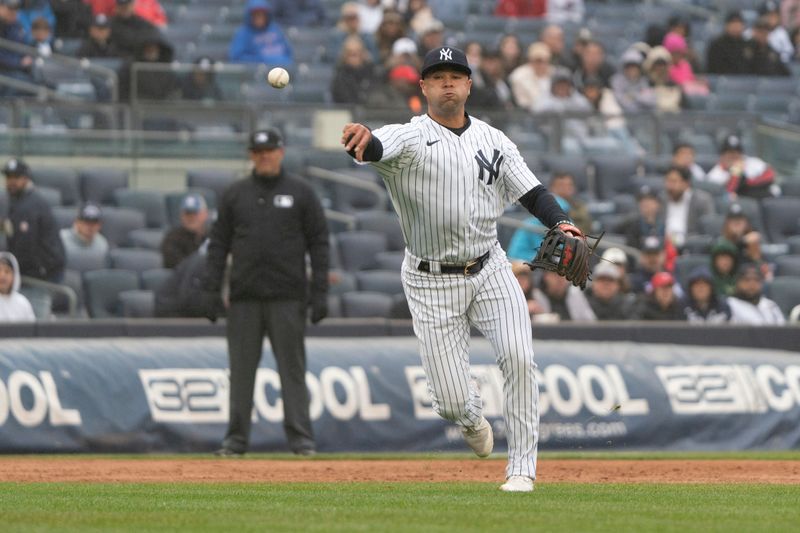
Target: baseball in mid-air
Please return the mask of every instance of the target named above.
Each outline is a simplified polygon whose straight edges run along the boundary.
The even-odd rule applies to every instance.
[[[286,69],[279,67],[275,67],[269,71],[267,76],[267,80],[272,87],[280,89],[286,87],[288,84],[290,79],[289,74]]]

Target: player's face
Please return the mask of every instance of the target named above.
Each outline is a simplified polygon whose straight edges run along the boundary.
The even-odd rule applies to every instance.
[[[0,263],[0,294],[9,294],[11,290],[13,284],[14,274],[13,270],[10,266],[3,262],[4,263]]]
[[[277,176],[280,172],[282,162],[285,152],[283,148],[270,149],[250,152],[250,157],[257,175],[272,176]]]
[[[438,70],[426,76],[420,83],[423,93],[427,99],[429,107],[434,114],[452,116],[463,114],[463,108],[471,89],[472,81],[466,73],[455,70]]]

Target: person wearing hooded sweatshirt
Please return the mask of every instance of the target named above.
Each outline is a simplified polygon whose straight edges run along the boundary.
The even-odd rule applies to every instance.
[[[0,252],[0,322],[30,322],[35,321],[35,317],[33,309],[27,298],[19,292],[21,282],[18,263],[14,255],[8,252]]]
[[[245,10],[245,19],[234,35],[229,48],[229,59],[234,62],[245,63],[261,63],[271,66],[293,66],[293,58],[291,46],[277,22],[273,19],[271,4],[266,0],[248,0]]]
[[[729,296],[733,294],[735,286],[735,274],[737,269],[738,259],[738,250],[735,245],[724,239],[720,239],[711,247],[711,268],[713,279],[714,290],[718,296]]]
[[[686,295],[684,310],[688,321],[692,323],[711,323],[715,324],[729,322],[731,315],[731,309],[725,300],[717,296],[714,290],[713,278],[710,269],[705,266],[700,266],[693,269],[687,280]]]
[[[111,19],[111,41],[123,56],[133,59],[140,57],[144,43],[163,40],[159,29],[154,25],[143,18],[135,14],[134,0],[117,0],[114,15]]]

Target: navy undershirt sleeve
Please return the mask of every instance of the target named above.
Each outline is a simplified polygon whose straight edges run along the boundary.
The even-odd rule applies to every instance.
[[[571,220],[558,204],[553,194],[548,191],[543,185],[538,185],[529,191],[519,199],[520,204],[524,206],[527,210],[549,228],[554,226],[562,222],[567,222],[571,223]]]
[[[383,147],[381,142],[376,136],[372,135],[369,142],[365,148],[362,158],[363,161],[368,161],[375,162],[380,161],[383,155]],[[353,149],[347,152],[351,157],[355,158],[355,150]]]

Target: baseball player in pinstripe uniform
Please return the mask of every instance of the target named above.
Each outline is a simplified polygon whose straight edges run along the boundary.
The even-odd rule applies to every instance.
[[[439,415],[460,425],[466,442],[480,458],[488,456],[493,448],[492,427],[482,414],[482,402],[469,371],[470,326],[476,327],[492,343],[504,380],[504,410],[508,438],[509,458],[503,491],[526,492],[534,489],[538,436],[538,389],[535,380],[531,325],[523,293],[497,240],[496,222],[508,203],[518,201],[549,227],[557,227],[577,237],[582,235],[527,166],[515,145],[500,131],[464,112],[472,83],[471,72],[463,52],[450,46],[431,50],[425,57],[420,84],[428,104],[428,114],[415,117],[408,123],[384,126],[372,132],[362,124],[346,124],[341,138],[346,151],[358,161],[371,162],[383,178],[401,222],[407,249],[401,275],[412,316],[434,409]]]

